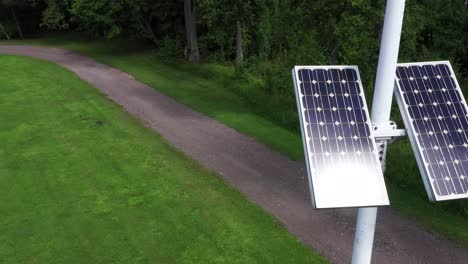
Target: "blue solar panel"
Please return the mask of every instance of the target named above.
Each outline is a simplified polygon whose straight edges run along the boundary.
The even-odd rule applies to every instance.
[[[410,138],[422,174],[426,189],[431,200],[435,201],[462,198],[468,198],[468,108],[449,62],[430,62],[428,63],[421,63],[399,64],[396,71],[397,83],[396,95]]]
[[[357,68],[350,66],[341,67],[337,66],[298,66],[293,69],[293,75],[301,125],[313,205],[316,208],[356,207],[384,205],[389,204],[382,172],[372,132],[366,104]]]

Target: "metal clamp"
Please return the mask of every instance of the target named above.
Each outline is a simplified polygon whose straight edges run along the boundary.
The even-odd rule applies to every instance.
[[[389,121],[389,123],[387,124],[373,124],[374,135],[376,142],[385,141],[390,144],[397,140],[406,136],[406,130],[404,129],[397,129],[397,124],[393,121]]]
[[[406,136],[406,129],[397,129],[397,124],[393,121],[389,121],[389,123],[381,124],[373,124],[374,136],[376,143],[378,151],[379,157],[381,163],[382,171],[385,171],[386,167],[386,156],[387,148],[388,144],[394,143],[397,140],[402,138]]]

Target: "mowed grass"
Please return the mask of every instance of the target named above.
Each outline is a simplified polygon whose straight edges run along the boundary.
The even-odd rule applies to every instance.
[[[177,61],[165,62],[158,58],[158,54],[150,48],[134,43],[115,41],[99,41],[87,39],[79,35],[67,35],[41,39],[3,43],[30,44],[52,46],[58,46],[90,56],[97,60],[129,73],[139,80],[170,96],[194,109],[210,116],[241,132],[251,136],[280,152],[295,160],[303,160],[303,147],[300,133],[291,131],[268,118],[268,113],[259,111],[242,97],[245,87],[256,87],[250,83],[246,85],[245,80],[239,81],[234,78],[234,71],[230,65],[221,65],[214,63],[204,63],[193,65]],[[407,216],[416,220],[429,230],[441,234],[446,237],[468,245],[468,204],[467,200],[433,203],[429,202],[409,142],[405,139],[390,146],[387,159],[386,181],[392,207]],[[393,120],[398,121],[400,117],[398,111],[393,111]],[[259,81],[254,79],[246,81]]]
[[[304,156],[301,138],[295,133],[271,121],[257,112],[240,94],[243,88],[248,89],[256,86],[250,84],[241,86],[239,81],[233,78],[234,72],[233,68],[228,65],[221,65],[213,63],[187,64],[183,61],[175,60],[167,62],[159,58],[157,53],[153,52],[150,47],[140,43],[114,40],[110,42],[104,41],[94,41],[80,35],[66,35],[68,36],[15,42],[0,42],[5,43],[44,45],[49,46],[58,46],[85,54],[114,67],[131,74],[137,79],[176,99],[180,102],[196,110],[216,119],[237,130],[253,137],[278,151],[287,155],[295,160],[302,160]],[[259,81],[253,78],[248,81]]]
[[[70,72],[54,64],[30,58],[0,55],[0,261],[6,263],[221,263],[326,263],[324,259],[301,244],[270,216],[212,174],[167,144],[156,134],[131,117],[95,89]]]

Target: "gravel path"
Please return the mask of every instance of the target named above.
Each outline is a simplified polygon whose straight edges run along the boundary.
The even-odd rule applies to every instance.
[[[304,243],[328,258],[334,263],[350,263],[353,242],[356,210],[352,209],[315,211],[311,209],[309,199],[303,162],[295,162],[257,142],[253,139],[238,132],[181,104],[149,87],[135,80],[132,76],[111,67],[101,64],[90,58],[63,49],[28,46],[18,46],[0,45],[0,53],[30,56],[52,61],[76,73],[79,77],[95,86],[110,98],[164,137],[169,142],[219,175],[253,201],[275,216],[288,230]],[[399,215],[387,207],[379,210],[372,263],[468,263],[468,248],[443,239],[422,229],[419,225]]]

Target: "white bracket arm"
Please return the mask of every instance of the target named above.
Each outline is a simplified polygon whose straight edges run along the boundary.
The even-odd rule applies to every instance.
[[[386,160],[387,146],[397,140],[402,138],[406,136],[406,129],[397,129],[396,123],[392,121],[387,122],[389,123],[377,124],[373,124],[374,135],[378,151],[380,161],[383,173],[385,172],[386,166]]]
[[[396,140],[406,136],[406,130],[404,129],[398,129],[396,123],[393,121],[389,121],[388,123],[382,124],[373,124],[373,131],[376,142],[386,141],[388,144],[392,143]]]

